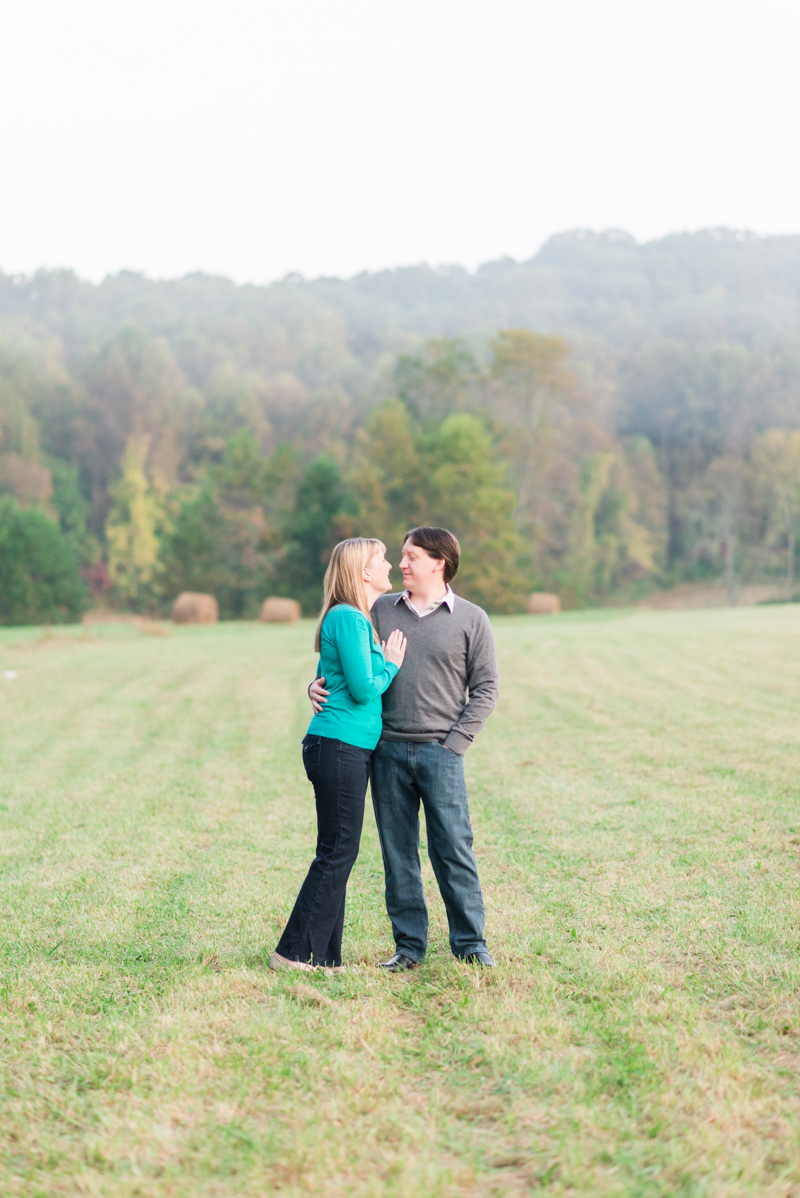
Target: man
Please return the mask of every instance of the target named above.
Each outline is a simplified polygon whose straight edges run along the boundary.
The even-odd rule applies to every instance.
[[[494,966],[484,938],[484,906],[472,845],[473,841],[462,757],[496,705],[498,680],[494,639],[486,612],[454,594],[449,584],[459,568],[460,548],[455,536],[443,528],[421,527],[407,533],[400,565],[405,591],[378,597],[370,613],[382,642],[397,628],[409,639],[404,666],[383,696],[383,735],[372,756],[371,775],[372,796],[386,876],[386,904],[392,925],[397,952],[382,966],[392,972],[415,968],[423,959],[427,946],[428,914],[423,891],[419,853],[419,804],[425,809],[429,856],[447,912],[451,950],[457,958],[486,967]],[[316,711],[325,700],[324,678],[318,678],[308,690]]]

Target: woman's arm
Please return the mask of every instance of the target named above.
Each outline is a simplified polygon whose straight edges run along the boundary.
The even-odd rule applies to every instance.
[[[338,620],[334,636],[346,682],[352,696],[357,702],[364,703],[370,699],[382,695],[398,672],[398,666],[388,661],[377,675],[372,674],[372,632],[365,618],[359,616],[354,612],[343,612]]]

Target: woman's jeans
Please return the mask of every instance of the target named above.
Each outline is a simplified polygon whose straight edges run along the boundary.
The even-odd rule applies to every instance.
[[[358,855],[371,757],[371,752],[332,738],[308,735],[303,742],[303,760],[307,775],[314,787],[318,828],[316,853],[276,950],[279,954],[287,959],[326,966],[340,966],[347,882]]]
[[[372,796],[385,869],[387,910],[391,920],[397,951],[420,962],[427,949],[428,913],[423,890],[419,853],[420,833],[419,811],[421,802],[425,811],[428,853],[447,912],[451,952],[462,959],[474,952],[485,951],[483,899],[475,860],[462,756],[436,742],[412,743],[381,740],[372,756]]]

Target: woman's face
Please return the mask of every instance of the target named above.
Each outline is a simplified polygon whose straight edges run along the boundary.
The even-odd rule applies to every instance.
[[[386,560],[384,550],[376,549],[364,570],[364,581],[370,584],[378,592],[385,593],[391,590],[391,584],[389,577],[392,568],[390,563]]]

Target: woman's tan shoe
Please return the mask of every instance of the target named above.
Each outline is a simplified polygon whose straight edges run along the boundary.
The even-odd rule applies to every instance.
[[[274,951],[269,963],[269,967],[273,969],[292,969],[304,971],[313,971],[314,967],[308,963],[287,959]]]

